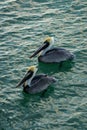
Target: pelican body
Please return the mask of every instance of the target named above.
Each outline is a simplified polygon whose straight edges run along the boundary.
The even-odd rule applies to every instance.
[[[56,82],[56,79],[54,77],[48,76],[45,74],[40,74],[36,75],[37,68],[34,66],[32,66],[28,68],[28,71],[23,78],[18,84],[16,87],[18,87],[22,85],[23,87],[24,92],[31,94],[34,94],[39,93],[47,89],[49,85],[50,85],[55,82]]]
[[[52,46],[54,43],[54,38],[53,37],[50,37],[46,38],[46,39],[41,47],[35,51],[35,53],[30,56],[30,58],[34,57],[36,55],[40,52],[41,52],[40,56],[38,57],[38,61],[46,63],[59,63],[63,61],[70,60],[71,60],[75,57],[74,56],[72,53],[65,49],[61,48],[54,47]]]

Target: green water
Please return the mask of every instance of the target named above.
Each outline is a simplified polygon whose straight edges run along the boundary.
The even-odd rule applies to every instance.
[[[87,0],[4,0],[2,1],[0,0],[0,130],[87,130]],[[43,41],[47,36],[54,36],[56,40],[55,41],[55,46],[63,47],[69,50],[74,53],[76,57],[73,63],[67,63],[69,62],[64,63],[62,68],[59,69],[59,66],[54,64],[50,65],[42,64],[37,62],[37,57],[30,59],[29,60],[29,56],[34,52],[36,48],[41,45]],[[50,86],[44,96],[42,98],[41,94],[31,95],[25,94],[22,90],[22,88],[14,88],[25,73],[28,66],[37,64],[38,68],[38,73],[45,73],[53,76],[57,78],[56,84]]]

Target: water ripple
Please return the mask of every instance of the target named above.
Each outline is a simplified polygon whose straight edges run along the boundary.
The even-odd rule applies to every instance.
[[[0,28],[1,26],[0,35],[0,86],[1,84],[0,91],[0,129],[3,130],[10,130],[8,129],[17,130],[25,129],[39,130],[47,129],[53,130],[57,129],[62,130],[68,130],[72,129],[87,130],[87,100],[87,55],[87,4],[86,0],[77,0],[79,1],[65,0],[60,1],[56,0],[52,1],[44,0],[4,0],[0,2]],[[34,52],[35,49],[39,47],[42,43],[45,37],[50,36],[55,36],[56,42],[55,46],[60,46],[65,48],[69,50],[74,53],[76,57],[74,62],[69,67],[69,64],[64,64],[66,67],[58,71],[58,66],[53,65],[49,67],[44,65],[37,62],[37,56],[33,59],[29,59],[30,54]],[[28,95],[22,92],[22,88],[16,89],[15,87],[18,82],[24,75],[28,66],[33,65],[31,64],[38,65],[39,71],[51,75],[55,76],[58,80],[56,84],[52,86],[50,86],[43,98],[41,94],[33,95]]]

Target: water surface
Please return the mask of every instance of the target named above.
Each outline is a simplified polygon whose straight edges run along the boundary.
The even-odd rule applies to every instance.
[[[87,130],[87,0],[49,0],[51,1],[46,0],[4,0],[0,2],[0,130]],[[29,59],[29,56],[34,52],[36,48],[41,45],[43,41],[47,36],[54,36],[56,40],[55,46],[63,47],[69,50],[74,53],[76,57],[73,64],[68,63],[64,63],[64,67],[59,70],[57,65],[51,65],[39,64],[36,57],[32,59]],[[28,66],[32,65],[38,65],[38,73],[47,73],[48,75],[52,75],[58,79],[57,83],[55,85],[51,85],[43,97],[39,94],[32,96],[33,95],[28,95],[22,92],[22,88],[15,88],[18,82],[24,75]]]

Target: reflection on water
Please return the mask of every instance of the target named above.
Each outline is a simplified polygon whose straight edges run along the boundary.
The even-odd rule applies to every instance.
[[[55,73],[68,71],[74,66],[75,62],[73,61],[64,61],[66,62],[62,62],[58,64],[59,63],[54,63],[48,64],[50,63],[46,64],[41,62],[38,63],[38,66],[41,71],[42,72],[48,74],[54,74]]]

